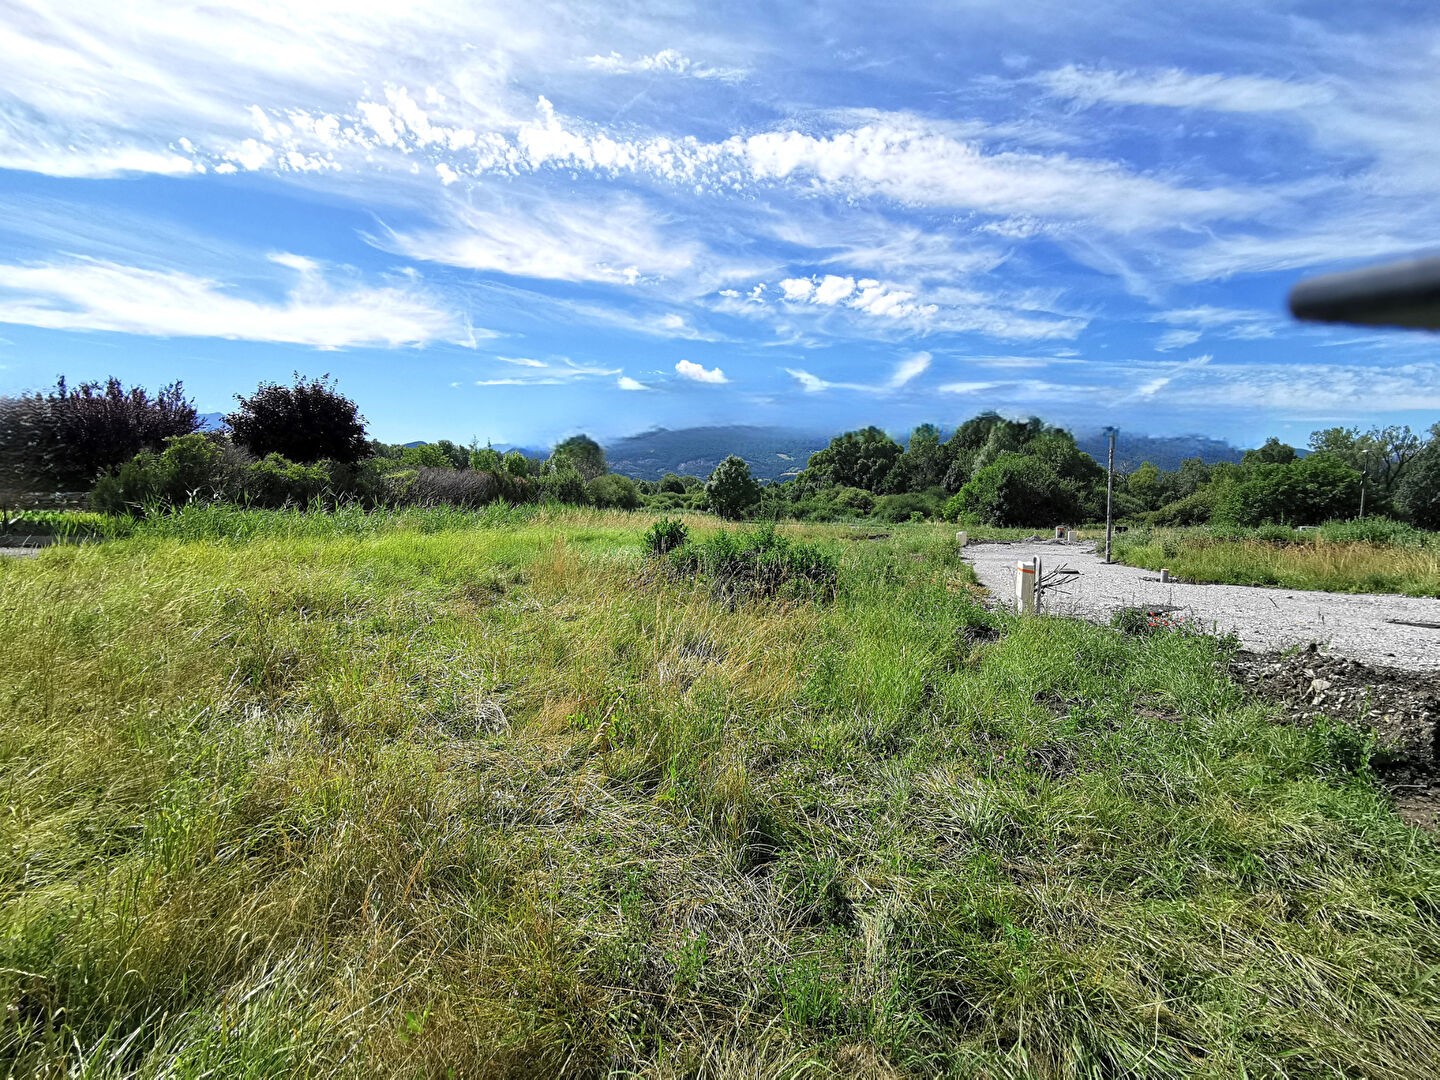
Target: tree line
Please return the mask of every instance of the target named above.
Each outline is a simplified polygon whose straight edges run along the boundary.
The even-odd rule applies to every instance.
[[[1104,517],[1107,474],[1067,431],[1034,417],[1014,420],[989,411],[961,423],[948,437],[933,423],[917,426],[903,445],[874,425],[838,435],[793,477],[762,486],[741,458],[729,456],[706,478],[668,474],[658,481],[636,481],[610,471],[601,445],[585,434],[564,439],[544,459],[446,440],[407,447],[369,439],[365,418],[329,377],[307,378],[297,373],[290,384],[267,382],[237,399],[221,430],[201,432],[199,415],[178,381],[152,394],[109,379],[0,398],[0,499],[14,504],[32,492],[85,491],[94,510],[133,513],[205,499],[269,506],[353,503],[376,505],[550,501],[581,505],[666,511],[708,510],[729,518],[824,520],[869,517],[888,522],[929,519],[1036,528],[1096,521]],[[1274,438],[1236,463],[1208,464],[1196,457],[1167,472],[1147,463],[1117,478],[1114,496],[1117,517],[1159,524],[1307,525],[1361,513],[1392,515],[1424,528],[1440,528],[1440,428],[1439,423],[1424,438],[1405,427],[1327,429],[1313,433],[1306,455]]]

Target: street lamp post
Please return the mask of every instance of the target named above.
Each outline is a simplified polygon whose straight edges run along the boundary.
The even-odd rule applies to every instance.
[[[1115,426],[1108,426],[1103,430],[1108,439],[1106,522],[1105,560],[1108,565],[1111,561],[1111,551],[1113,531],[1113,491],[1115,447],[1118,430]]]

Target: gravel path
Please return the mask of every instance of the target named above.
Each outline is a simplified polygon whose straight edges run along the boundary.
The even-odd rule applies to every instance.
[[[1044,597],[1043,610],[1048,614],[1073,615],[1104,622],[1119,608],[1173,606],[1176,614],[1221,632],[1234,631],[1246,648],[1262,652],[1315,642],[1328,647],[1329,652],[1369,663],[1414,669],[1440,669],[1440,630],[1393,624],[1391,619],[1440,624],[1440,600],[1389,595],[1347,594],[1229,585],[1160,583],[1158,572],[1116,564],[1106,565],[1091,543],[977,543],[964,549],[982,583],[999,602],[1013,605],[1015,566],[1019,560],[1039,555],[1044,573],[1065,566],[1081,573]]]

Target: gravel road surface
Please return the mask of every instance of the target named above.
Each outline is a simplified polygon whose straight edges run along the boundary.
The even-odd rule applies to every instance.
[[[1175,615],[1221,632],[1234,631],[1248,650],[1267,651],[1316,642],[1330,653],[1374,664],[1430,670],[1440,669],[1440,630],[1396,624],[1389,620],[1440,624],[1440,600],[1389,595],[1345,594],[1233,585],[1160,583],[1158,572],[1116,564],[1106,565],[1091,543],[1068,544],[1042,541],[1011,543],[976,543],[964,549],[980,580],[997,602],[1013,606],[1016,561],[1039,555],[1044,573],[1065,566],[1081,572],[1061,588],[1046,591],[1041,611],[1108,622],[1116,610],[1127,607],[1173,607]]]

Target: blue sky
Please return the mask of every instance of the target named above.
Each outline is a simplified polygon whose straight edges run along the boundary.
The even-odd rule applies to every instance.
[[[36,3],[0,0],[0,393],[107,374],[150,386],[181,377],[203,411],[221,411],[261,380],[332,372],[381,438],[543,443],[582,429],[608,439],[659,424],[778,423],[826,431],[873,421],[898,432],[926,419],[952,424],[986,408],[1153,434],[1205,432],[1251,446],[1272,432],[1299,442],[1316,426],[1440,420],[1440,341],[1428,334],[1296,326],[1283,314],[1285,292],[1302,275],[1440,248],[1440,11],[1425,3],[913,3],[904,5],[544,3]]]

